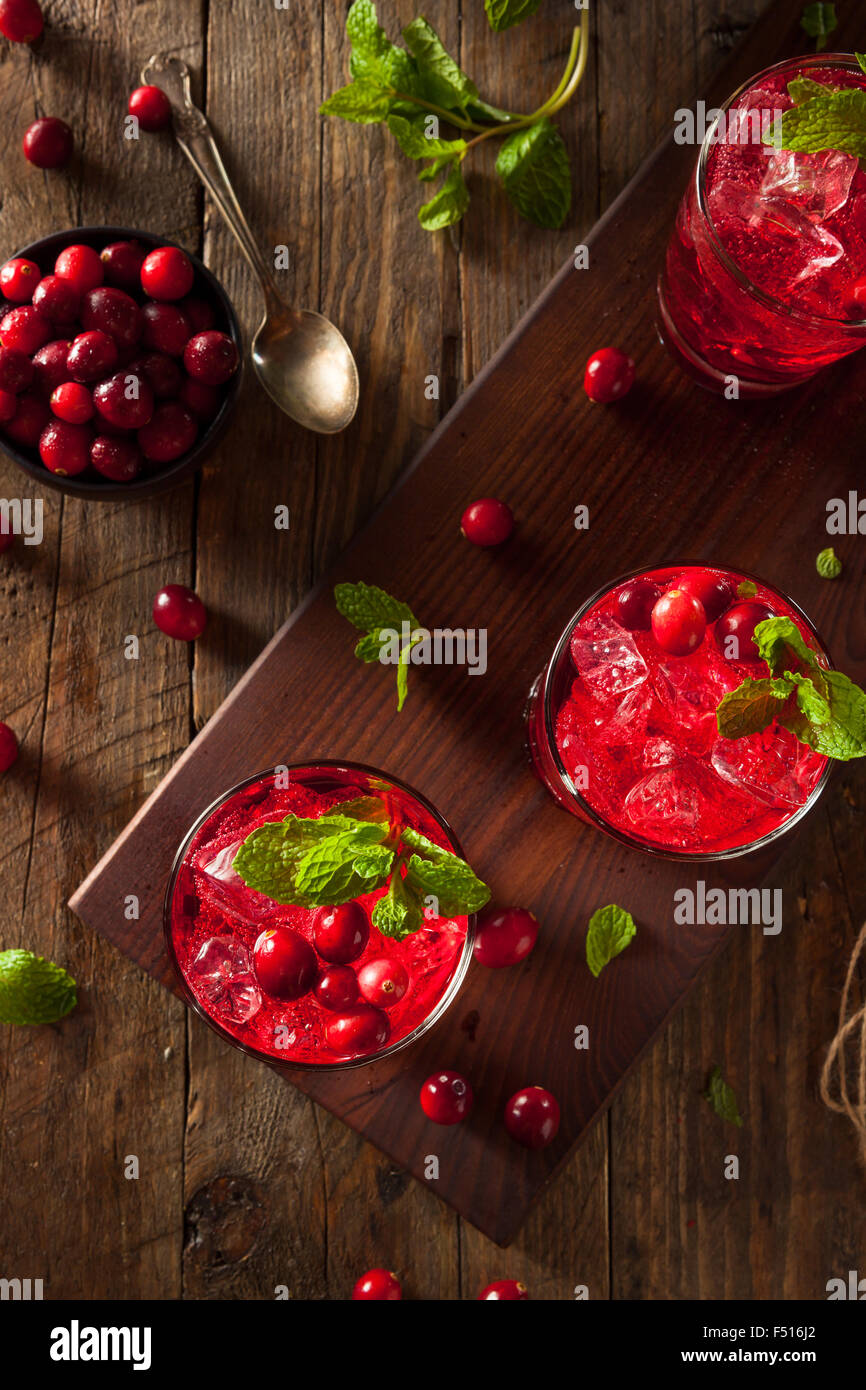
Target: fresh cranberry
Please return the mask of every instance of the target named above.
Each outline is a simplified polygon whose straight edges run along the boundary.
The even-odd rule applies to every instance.
[[[239,359],[237,349],[232,339],[226,334],[216,330],[208,330],[191,337],[184,350],[184,366],[190,376],[210,386],[217,386],[227,382],[237,369]]]
[[[7,300],[19,304],[30,303],[41,276],[39,268],[35,263],[25,258],[18,257],[8,261],[0,270],[0,290]]]
[[[429,1076],[420,1089],[420,1104],[426,1116],[435,1123],[445,1126],[457,1124],[467,1117],[471,1110],[474,1098],[471,1085],[461,1074],[454,1071],[442,1071]]]
[[[648,631],[651,626],[651,618],[652,610],[662,592],[660,586],[647,578],[639,578],[628,582],[615,594],[615,615],[618,622],[629,631]]]
[[[194,273],[192,265],[185,253],[176,247],[163,247],[149,253],[143,262],[140,275],[141,285],[146,295],[154,299],[173,301],[181,299],[189,293],[193,285]]]
[[[390,1035],[390,1026],[387,1016],[380,1009],[365,1003],[361,1003],[344,1012],[337,1014],[326,1022],[325,1035],[328,1046],[336,1055],[346,1058],[367,1054],[378,1050],[386,1044]]]
[[[0,388],[0,424],[5,423],[13,418],[17,409],[17,397],[13,392]]]
[[[29,447],[36,447],[42,433],[51,416],[45,400],[35,392],[28,392],[19,397],[16,415],[4,427],[6,434],[17,443]]]
[[[690,594],[678,588],[674,588],[665,592],[652,609],[652,633],[659,647],[668,654],[682,656],[691,654],[701,645],[706,631],[707,620],[702,604]]]
[[[154,412],[154,397],[152,388],[144,375],[121,369],[105,381],[101,381],[94,390],[94,403],[99,414],[111,424],[121,429],[140,429],[147,424]]]
[[[334,907],[327,906],[319,908],[315,916],[313,926],[314,943],[317,951],[322,958],[332,963],[347,964],[357,959],[366,947],[370,932],[369,918],[363,908],[355,901]]]
[[[618,349],[607,347],[597,351],[588,360],[585,371],[584,388],[591,400],[601,403],[611,403],[624,397],[632,388],[635,378],[635,365],[633,360]]]
[[[157,132],[167,127],[171,120],[171,105],[164,91],[156,85],[146,85],[135,89],[131,94],[128,101],[128,113],[137,118],[140,128],[148,132]]]
[[[179,398],[198,418],[206,421],[212,419],[218,412],[222,398],[217,388],[208,386],[189,377],[185,377],[179,393]]]
[[[495,498],[482,498],[470,504],[461,515],[461,532],[471,543],[484,547],[498,546],[510,537],[514,527],[514,518],[511,509],[503,502]]]
[[[33,293],[33,306],[54,323],[64,325],[73,323],[78,319],[80,311],[80,294],[70,281],[52,273],[40,280]]]
[[[18,746],[17,739],[13,731],[6,723],[0,722],[0,773],[8,770],[16,760],[18,755]]]
[[[84,471],[90,461],[90,443],[92,435],[89,426],[69,423],[59,420],[52,420],[43,430],[39,440],[40,457],[48,470],[59,476],[73,476]]]
[[[696,570],[683,575],[677,580],[676,589],[689,594],[700,602],[705,612],[707,623],[714,623],[732,603],[735,595],[734,585],[730,580],[709,570]]]
[[[138,432],[138,443],[144,457],[152,462],[165,463],[178,459],[192,447],[198,434],[198,424],[194,416],[179,401],[167,401],[157,406],[151,418]]]
[[[43,32],[44,22],[41,8],[37,0],[0,0],[0,33],[12,42],[31,43]]]
[[[213,308],[207,301],[199,297],[187,296],[180,302],[179,307],[184,313],[190,322],[192,333],[197,334],[214,327],[216,318]]]
[[[520,963],[530,954],[536,943],[538,932],[538,922],[531,912],[522,908],[495,909],[487,908],[480,914],[474,946],[474,954],[479,963],[489,968],[500,968]]]
[[[36,309],[31,306],[21,306],[9,311],[0,321],[0,343],[6,347],[14,348],[30,356],[51,339],[51,325],[49,320]]]
[[[187,587],[177,584],[170,584],[163,587],[155,596],[153,607],[153,618],[158,628],[167,635],[178,640],[192,641],[198,638],[204,630],[207,618],[205,607],[200,598]]]
[[[0,389],[16,394],[26,390],[33,380],[34,370],[30,357],[25,353],[17,349],[0,345]]]
[[[263,990],[273,997],[286,1001],[294,1000],[309,992],[316,980],[317,966],[315,953],[309,943],[294,931],[286,927],[276,927],[262,932],[256,941],[253,952],[255,974]]]
[[[349,965],[330,965],[320,976],[315,986],[315,995],[321,1005],[330,1011],[341,1012],[351,1008],[358,1000],[359,994],[357,977]]]
[[[399,1282],[394,1274],[384,1269],[378,1268],[366,1272],[355,1284],[352,1296],[353,1301],[398,1301],[402,1299],[402,1290]]]
[[[73,244],[61,251],[55,263],[54,272],[63,279],[68,280],[81,295],[103,284],[104,274],[103,264],[98,254],[92,247],[81,244]]]
[[[33,355],[34,385],[48,396],[60,385],[69,380],[67,365],[68,354],[71,345],[68,339],[51,341]]]
[[[100,286],[86,293],[83,299],[81,321],[85,330],[99,330],[105,332],[114,340],[118,347],[135,345],[141,336],[143,327],[142,313],[137,303],[125,291],[114,287]]]
[[[73,152],[74,140],[72,131],[66,122],[56,117],[43,117],[32,123],[25,132],[22,142],[23,153],[29,162],[39,169],[52,169],[59,168],[67,164]]]
[[[136,445],[128,438],[100,435],[93,439],[90,448],[90,455],[92,466],[103,476],[115,482],[129,482],[137,477],[141,468],[141,456]]]
[[[176,360],[162,352],[152,351],[137,357],[130,365],[134,372],[142,372],[150,384],[157,399],[178,398],[185,378]]]
[[[478,1296],[478,1301],[529,1301],[528,1288],[520,1281],[507,1279],[493,1282],[480,1292]]]
[[[559,1129],[560,1119],[560,1108],[552,1093],[538,1086],[531,1086],[515,1093],[506,1104],[504,1115],[506,1129],[513,1139],[528,1148],[538,1149],[548,1146],[554,1139]]]
[[[141,312],[143,323],[143,341],[147,346],[172,356],[180,357],[183,353],[186,344],[192,335],[191,322],[181,308],[173,304],[150,301],[143,306]]]
[[[404,997],[409,985],[409,976],[404,966],[398,961],[383,957],[368,962],[358,971],[358,983],[361,994],[367,1002],[383,1009],[391,1008]]]
[[[53,413],[60,419],[69,423],[78,424],[86,423],[92,416],[94,411],[92,396],[88,388],[82,384],[66,381],[55,388],[51,395],[50,403]]]
[[[140,292],[140,271],[147,253],[144,247],[136,241],[122,241],[109,244],[99,253],[103,267],[105,283],[129,291]]]
[[[10,530],[5,530],[1,521],[0,524],[0,554],[4,554],[10,549],[14,542],[14,533]]]
[[[75,381],[83,383],[94,382],[105,377],[117,366],[118,356],[116,344],[107,334],[99,330],[91,330],[76,337],[69,347],[66,362],[67,374]]]
[[[760,659],[760,653],[753,639],[755,628],[758,624],[774,616],[771,610],[762,602],[744,602],[731,607],[719,620],[715,629],[717,643],[725,658],[732,661],[752,661]]]

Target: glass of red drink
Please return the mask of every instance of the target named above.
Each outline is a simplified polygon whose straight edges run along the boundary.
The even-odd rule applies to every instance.
[[[791,618],[823,666],[830,659],[804,614],[779,591],[738,571],[682,564],[632,572],[605,586],[585,602],[566,627],[547,666],[532,690],[528,712],[529,744],[536,770],[559,804],[629,846],[666,857],[696,861],[730,858],[763,846],[797,823],[818,798],[829,774],[829,762],[775,722],[760,733],[734,740],[719,737],[715,714],[721,698],[747,678],[768,675],[749,638],[756,622],[771,616]],[[706,630],[695,650],[678,655],[660,648],[648,616],[656,599],[683,584],[704,595]],[[744,659],[730,659],[730,629],[741,634],[734,648]],[[748,597],[739,597],[737,589],[750,581]]]
[[[476,916],[426,917],[418,930],[399,941],[382,935],[369,918],[385,887],[348,903],[343,910],[362,922],[362,930],[348,950],[321,952],[322,935],[317,933],[318,915],[335,911],[282,904],[248,887],[232,866],[240,845],[256,828],[290,815],[316,819],[361,796],[383,801],[391,827],[410,828],[450,854],[462,853],[451,829],[430,803],[403,783],[362,765],[322,761],[261,772],[231,788],[199,816],[178,850],[166,894],[164,920],[166,945],[190,1004],[214,1030],[236,1046],[272,1064],[294,1069],[355,1067],[391,1055],[415,1041],[439,1019],[456,996],[471,960]],[[270,994],[274,981],[261,966],[256,943],[282,934],[286,928],[301,955],[305,989],[294,999]],[[321,978],[329,973],[337,987],[327,1008],[319,999]],[[373,1006],[357,986],[369,977],[378,988]],[[334,1024],[361,1009],[360,1030]],[[378,1021],[364,1010],[376,1010]]]
[[[788,388],[866,344],[866,175],[854,155],[830,149],[814,153],[793,153],[762,142],[781,115],[795,105],[787,84],[798,77],[833,88],[866,88],[866,76],[852,55],[825,54],[786,61],[763,71],[731,96],[705,137],[693,177],[682,200],[659,282],[660,334],[677,361],[704,386],[725,392],[735,377],[740,397],[765,396]]]

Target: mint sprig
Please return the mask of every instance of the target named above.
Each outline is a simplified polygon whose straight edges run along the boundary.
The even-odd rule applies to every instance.
[[[38,1025],[56,1022],[72,1011],[77,1003],[76,983],[65,969],[24,949],[10,949],[0,953],[0,1024],[25,1025]]]
[[[707,1088],[702,1094],[703,1098],[709,1103],[718,1117],[739,1127],[743,1125],[735,1093],[731,1087],[723,1080],[720,1067],[715,1065],[708,1078]]]
[[[507,137],[495,166],[503,188],[521,215],[543,227],[562,227],[571,201],[571,175],[567,151],[551,119],[575,93],[586,68],[588,53],[588,12],[584,9],[573,36],[565,71],[553,94],[529,115],[502,110],[482,98],[476,85],[447,50],[426,18],[418,17],[402,31],[406,49],[392,43],[379,24],[373,0],[355,0],[347,15],[347,34],[351,43],[350,68],[351,82],[331,95],[320,108],[322,114],[363,124],[386,123],[405,155],[421,163],[417,179],[440,184],[419,210],[419,221],[427,230],[440,230],[461,220],[471,201],[462,168],[468,154],[489,138]],[[508,28],[536,10],[541,0],[487,0],[488,19],[495,30]],[[454,135],[440,135],[440,122],[452,128]]]
[[[775,122],[766,137],[766,143],[777,148],[798,153],[816,153],[827,150],[841,151],[857,157],[866,168],[866,90],[859,88],[840,88],[818,82],[801,75],[788,82],[788,93],[795,104]],[[866,74],[866,55],[855,54],[861,68]],[[834,8],[830,6],[811,6],[816,10]]]
[[[806,6],[801,17],[801,27],[808,36],[815,39],[816,51],[823,51],[827,46],[829,36],[835,31],[838,23],[834,4],[820,0],[816,3],[811,3]]]
[[[607,964],[627,947],[636,934],[636,926],[630,913],[615,904],[611,904],[596,910],[590,919],[586,939],[586,959],[592,974],[597,978]]]
[[[355,656],[366,663],[391,661],[395,640],[398,645],[397,675],[398,713],[402,710],[408,691],[408,669],[412,648],[424,639],[417,619],[409,606],[396,599],[380,588],[359,582],[338,584],[334,590],[336,606],[341,615],[366,634],[356,643]]]

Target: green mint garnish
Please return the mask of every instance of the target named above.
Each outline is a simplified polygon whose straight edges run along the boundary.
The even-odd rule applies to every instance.
[[[478,911],[490,898],[490,893],[466,862],[410,828],[389,821],[386,804],[377,797],[363,797],[338,805],[317,820],[288,815],[283,821],[269,822],[252,831],[235,854],[233,868],[247,886],[279,903],[310,908],[339,905],[388,886],[388,893],[375,903],[371,919],[382,934],[400,940],[422,927],[428,898],[436,899],[433,916],[461,916]]]
[[[62,967],[22,949],[10,949],[0,953],[0,1024],[37,1025],[56,1022],[70,1013],[77,1003],[76,983]]]
[[[750,599],[755,597],[757,593],[757,588],[754,582],[750,580],[743,580],[738,584],[736,592],[738,597],[742,599]]]
[[[866,74],[866,53],[855,52],[855,57],[862,71]]]
[[[605,965],[626,948],[636,934],[635,923],[630,913],[618,906],[611,904],[596,910],[590,918],[586,940],[586,955],[587,963],[593,975],[598,977]]]
[[[788,85],[789,94],[796,104],[782,114],[781,120],[774,123],[765,143],[780,149],[802,153],[816,153],[826,150],[836,150],[855,156],[861,161],[861,167],[866,167],[866,90],[859,88],[837,88],[803,77],[793,79]]]
[[[832,546],[820,551],[816,559],[816,568],[819,575],[826,579],[834,579],[842,573],[842,564],[836,555]]]
[[[816,51],[820,51],[826,48],[829,37],[837,27],[837,19],[834,3],[810,3],[805,7],[801,20],[801,27],[809,37],[814,38],[816,42]]]
[[[393,44],[379,24],[372,0],[355,0],[348,13],[346,27],[351,46],[350,67],[351,82],[326,100],[320,112],[362,124],[385,123],[410,159],[422,162],[417,176],[421,182],[441,181],[434,195],[419,208],[419,221],[427,230],[439,230],[460,221],[469,206],[469,194],[461,164],[475,147],[492,137],[507,137],[495,166],[507,195],[523,216],[543,227],[560,227],[567,217],[571,199],[571,179],[567,151],[550,119],[572,97],[585,71],[588,55],[588,11],[583,9],[579,27],[574,30],[565,72],[552,96],[528,116],[502,110],[482,99],[474,82],[447,51],[434,28],[421,16],[402,30],[406,48]],[[491,27],[500,32],[537,10],[541,0],[485,0]],[[440,135],[440,123],[452,128],[453,136]]]
[[[732,740],[762,731],[774,721],[794,734],[797,739],[825,757],[845,761],[866,755],[866,693],[841,672],[823,669],[790,617],[775,617],[757,624],[753,637],[762,658],[770,668],[771,677],[757,680],[747,677],[736,690],[723,696],[717,710],[717,726],[721,736]]]
[[[707,1088],[702,1094],[703,1098],[708,1101],[715,1113],[724,1120],[741,1127],[743,1122],[739,1112],[736,1096],[732,1088],[722,1079],[720,1066],[715,1066],[708,1077]]]
[[[411,650],[422,638],[417,632],[419,624],[410,608],[378,587],[359,582],[338,584],[334,591],[337,610],[357,628],[366,633],[355,646],[355,656],[366,663],[381,661],[388,647],[394,643],[394,633],[400,642],[397,666],[398,712],[402,710],[408,687],[408,667]],[[407,624],[408,640],[403,641],[403,624]]]

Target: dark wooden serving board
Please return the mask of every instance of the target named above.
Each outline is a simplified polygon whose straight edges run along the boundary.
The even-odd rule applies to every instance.
[[[727,929],[673,927],[673,892],[696,881],[760,884],[774,861],[754,856],[700,872],[626,850],[558,808],[535,778],[524,750],[523,710],[527,692],[577,603],[603,581],[634,567],[685,557],[744,567],[791,593],[815,620],[838,664],[862,681],[866,675],[866,624],[862,607],[864,547],[858,536],[832,538],[846,566],[842,581],[820,581],[813,558],[826,543],[826,503],[863,484],[862,403],[866,357],[850,359],[789,396],[762,403],[725,402],[700,391],[679,372],[656,341],[653,291],[663,248],[696,151],[668,143],[649,161],[590,235],[590,270],[565,267],[437,431],[397,488],[321,584],[295,612],[70,901],[77,914],[169,987],[174,982],[162,946],[161,904],[174,850],[193,818],[225,788],[255,770],[276,763],[334,756],[376,765],[409,781],[442,809],[499,902],[529,905],[542,923],[538,947],[523,967],[491,973],[474,964],[457,1002],[428,1038],[393,1061],[337,1075],[290,1074],[290,1080],[422,1180],[426,1155],[439,1157],[438,1194],[501,1245],[512,1240],[536,1194],[580,1139],[724,941]],[[393,673],[352,659],[353,633],[335,611],[331,587],[342,578],[378,583],[408,601],[428,626],[487,627],[489,670],[480,678],[457,668],[412,669],[407,707],[396,716]],[[709,96],[716,101],[765,64],[801,49],[797,6],[779,2],[753,31]],[[501,1108],[514,1089],[540,1083],[559,1096],[563,1118],[557,1142],[540,1154],[523,1151],[506,1138]],[[417,1103],[417,1088],[431,1069],[452,1066],[470,1075],[478,1097],[471,1121],[450,1131],[427,1124]],[[636,941],[596,982],[584,964],[585,925],[595,907],[613,900],[629,907],[639,925]],[[581,388],[588,353],[606,342],[625,346],[638,361],[638,385],[617,408],[592,406]],[[459,537],[459,515],[469,499],[491,493],[509,500],[519,521],[514,538],[500,550],[482,552]],[[852,48],[860,39],[851,20],[839,29],[839,47]],[[123,900],[134,892],[141,902],[140,921],[126,921]],[[573,529],[577,504],[590,507],[590,530]],[[588,1024],[590,1050],[575,1050],[574,1031]]]

